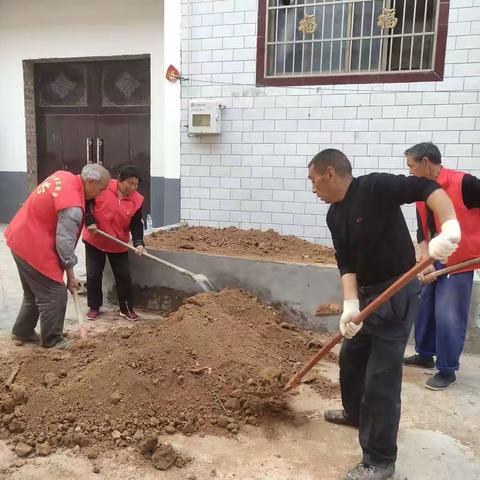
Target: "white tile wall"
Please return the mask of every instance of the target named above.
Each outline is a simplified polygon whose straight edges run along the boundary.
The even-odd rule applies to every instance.
[[[350,157],[356,175],[377,171],[407,173],[402,153],[407,147],[422,141],[434,141],[443,153],[445,165],[480,174],[480,2],[476,0],[451,0],[448,46],[444,82],[436,82],[375,85],[342,85],[301,88],[255,88],[257,0],[182,0],[183,17],[182,74],[190,79],[182,84],[182,218],[193,224],[221,227],[235,225],[244,228],[273,228],[281,233],[297,235],[316,242],[330,243],[325,218],[328,206],[319,202],[310,191],[306,166],[313,155],[322,149],[333,146],[342,150]],[[219,136],[187,136],[188,100],[196,97],[217,98],[228,107],[223,112],[223,132]],[[404,210],[410,229],[415,229],[414,208],[408,205]]]

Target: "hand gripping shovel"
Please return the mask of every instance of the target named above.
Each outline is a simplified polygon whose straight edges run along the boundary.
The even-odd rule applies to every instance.
[[[434,259],[429,257],[418,264],[404,274],[355,317],[352,321],[357,324],[361,323],[386,301],[390,298],[414,278],[427,267],[433,263]],[[309,362],[302,367],[302,369],[293,376],[284,388],[284,392],[288,392],[296,387],[300,384],[302,378],[317,364],[319,360],[333,348],[343,337],[342,333],[339,331],[313,356]]]
[[[207,292],[215,290],[213,286],[209,280],[205,275],[201,274],[196,274],[183,268],[173,264],[165,260],[159,258],[147,252],[142,254],[142,257],[146,257],[173,269],[179,273],[186,275],[193,279],[203,290]],[[101,235],[109,239],[114,242],[123,246],[137,253],[137,249],[131,245],[118,239],[115,237],[101,230],[97,229],[96,232]]]

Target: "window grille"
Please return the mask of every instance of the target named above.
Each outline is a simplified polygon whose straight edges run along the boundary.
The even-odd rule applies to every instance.
[[[313,77],[364,74],[395,74],[409,72],[433,72],[435,65],[435,53],[437,41],[437,30],[440,0],[265,0],[266,4],[264,67],[264,78]]]

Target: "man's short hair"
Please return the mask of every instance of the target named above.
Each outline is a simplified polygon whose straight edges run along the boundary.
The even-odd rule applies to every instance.
[[[93,181],[98,182],[103,179],[107,181],[110,179],[110,174],[106,168],[101,165],[97,163],[85,164],[81,171],[81,178],[85,181]]]
[[[336,149],[325,149],[315,155],[308,165],[309,169],[312,165],[318,173],[324,173],[327,167],[331,166],[339,176],[352,176],[352,166],[349,160],[344,153]]]
[[[415,145],[411,147],[404,152],[405,157],[413,158],[416,162],[420,162],[423,158],[427,158],[430,162],[437,165],[441,165],[441,155],[440,151],[436,145],[430,142],[424,142]]]

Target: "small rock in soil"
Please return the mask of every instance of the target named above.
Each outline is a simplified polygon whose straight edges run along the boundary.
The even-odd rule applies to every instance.
[[[49,455],[54,451],[48,442],[44,442],[42,443],[37,443],[36,446],[36,454],[39,456],[47,456]]]
[[[13,384],[11,388],[11,392],[15,405],[20,405],[26,402],[28,398],[26,388],[23,386]]]
[[[157,446],[158,439],[157,435],[149,434],[141,441],[139,445],[139,449],[142,455],[148,458],[150,458],[155,450]]]
[[[56,373],[52,372],[49,372],[44,375],[43,381],[44,385],[48,387],[57,386],[60,384],[60,379]]]
[[[26,457],[32,453],[33,451],[33,447],[22,442],[19,442],[15,448],[15,453],[20,457]]]
[[[222,415],[218,417],[216,422],[218,426],[223,427],[228,427],[226,426],[230,423],[228,418],[225,416]]]
[[[110,395],[110,399],[112,403],[116,404],[119,403],[122,398],[122,396],[120,392],[116,391]]]
[[[88,459],[97,459],[98,457],[98,452],[96,448],[93,447],[86,449],[85,453]]]
[[[178,456],[176,452],[170,444],[166,443],[161,445],[153,454],[151,458],[154,467],[160,470],[166,470],[173,466]]]

